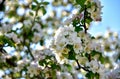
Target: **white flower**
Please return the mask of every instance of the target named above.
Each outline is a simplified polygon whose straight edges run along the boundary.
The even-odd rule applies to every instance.
[[[2,33],[6,33],[12,30],[13,25],[11,24],[2,24],[2,27],[0,27],[0,32]]]
[[[31,62],[26,58],[23,59],[18,61],[17,64],[17,68],[16,66],[15,71],[19,72],[20,70],[24,68],[24,66],[28,64],[29,63]]]
[[[36,43],[40,41],[43,35],[43,32],[40,25],[38,23],[34,23],[36,24],[32,27],[32,31],[34,31],[34,36],[33,34],[32,40],[35,44]]]
[[[81,53],[83,51],[83,47],[82,47],[81,43],[77,43],[73,45],[75,46],[73,47],[76,54]]]
[[[71,22],[78,16],[75,14],[73,14],[71,18],[67,18],[63,23],[63,25],[67,25],[72,23]]]
[[[89,7],[87,10],[91,15],[91,19],[92,17],[93,21],[101,21],[101,14],[102,14],[101,10],[103,6],[101,6],[101,4],[99,0],[88,0],[91,4],[94,3],[96,4],[94,5],[92,5],[90,9]]]
[[[13,32],[11,33],[6,34],[7,37],[12,38],[13,41],[17,43],[20,43],[20,40],[17,35]]]
[[[39,65],[35,62],[31,62],[30,66],[26,68],[28,69],[27,73],[31,75],[29,76],[32,77],[35,75],[35,76],[39,75],[39,73],[41,69]]]
[[[57,79],[73,79],[72,75],[70,73],[66,72],[57,72],[56,75],[57,75]]]
[[[94,12],[91,12],[91,18],[95,21],[100,21],[101,19],[101,12],[98,10]]]
[[[32,30],[42,31],[40,24],[37,23],[36,22],[32,28]]]
[[[46,48],[45,48],[41,50],[34,50],[33,52],[33,56],[34,56],[36,61],[45,59],[46,56],[54,56],[54,55],[50,49]]]
[[[41,60],[45,59],[45,57],[44,52],[43,52],[40,50],[36,50],[34,51],[33,52],[33,56],[34,56],[36,60]]]
[[[32,41],[35,43],[39,42],[42,36],[40,33],[36,33],[35,31],[33,38],[32,37]]]
[[[73,78],[71,74],[67,72],[63,72],[62,75],[63,78],[68,79],[73,79]]]
[[[32,24],[31,20],[24,20],[24,22],[23,22],[25,26],[29,27],[29,26],[33,25]]]
[[[113,70],[107,74],[107,79],[120,79],[120,68],[117,68]]]
[[[57,71],[56,73],[57,79],[62,79],[61,74],[61,72]]]
[[[64,49],[60,51],[60,52],[64,54],[68,54],[69,51],[71,51],[67,48],[64,48]]]
[[[90,65],[91,69],[94,73],[98,71],[99,67],[99,62],[96,60],[92,60],[90,63]]]
[[[7,75],[5,75],[4,79],[13,79]]]
[[[86,63],[86,66],[90,67],[90,70],[94,73],[98,73],[100,76],[99,75],[100,79],[105,79],[106,75],[106,69],[103,64],[102,64],[98,61],[95,59],[96,60],[91,60],[91,61]]]

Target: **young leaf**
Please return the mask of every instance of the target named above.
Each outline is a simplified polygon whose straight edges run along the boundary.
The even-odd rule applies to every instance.
[[[0,44],[3,45],[8,44],[6,45],[13,47],[11,46],[15,47],[15,45],[13,41],[7,37],[5,36],[0,36]]]
[[[39,8],[42,10],[44,16],[46,13],[46,11],[44,7],[43,6]]]
[[[47,5],[50,3],[48,2],[42,2],[42,4]]]
[[[84,4],[86,0],[76,0],[76,3],[80,5],[82,7],[84,7]]]
[[[79,27],[75,27],[75,31],[78,32],[83,30],[83,28]]]

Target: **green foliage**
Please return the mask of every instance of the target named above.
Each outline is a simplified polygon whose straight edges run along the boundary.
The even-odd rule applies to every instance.
[[[94,57],[96,55],[100,56],[98,58],[100,62],[101,60],[101,63],[104,63],[105,59],[105,58],[102,53],[103,52],[99,52],[94,50],[92,51],[91,52],[91,56]]]
[[[38,5],[33,5],[32,4],[31,9],[35,11],[38,9],[37,6]]]
[[[73,45],[67,45],[66,47],[71,50],[68,52],[68,59],[73,60],[75,60],[75,53],[73,47]]]
[[[99,79],[99,74],[98,73],[94,73],[91,71],[89,71],[85,76],[89,79]]]
[[[81,26],[80,19],[76,18],[77,19],[74,19],[72,23],[75,28],[75,30],[76,32],[83,31],[82,24]]]
[[[29,12],[29,13],[32,17],[34,15],[33,12]]]
[[[39,4],[47,5],[50,3],[48,2],[42,2]]]
[[[3,35],[1,36],[0,37],[0,45],[6,46],[5,45],[13,47],[15,47],[15,45],[13,41],[7,37]]]
[[[44,16],[46,13],[45,7],[41,6],[40,9],[41,10],[42,10]]]
[[[78,4],[83,8],[85,4],[86,0],[76,0],[76,4]]]
[[[76,27],[75,30],[77,32],[82,31],[84,29],[80,27]]]
[[[65,68],[66,66],[68,70],[70,73],[72,69],[72,66],[69,64],[64,64]]]

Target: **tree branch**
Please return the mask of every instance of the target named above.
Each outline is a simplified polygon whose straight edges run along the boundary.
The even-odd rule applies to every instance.
[[[87,9],[85,4],[84,16],[84,23],[83,28],[84,26],[85,33],[87,33],[87,29],[88,30],[85,23],[86,23],[86,9]]]
[[[29,46],[27,46],[28,51],[33,60],[35,60],[35,59],[31,51]]]
[[[80,65],[77,59],[75,60],[78,66],[77,70],[81,69],[82,68],[84,70],[89,72],[91,70],[89,70],[85,67]]]

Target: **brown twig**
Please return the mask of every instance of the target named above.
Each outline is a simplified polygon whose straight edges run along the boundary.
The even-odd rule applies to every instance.
[[[77,59],[75,60],[78,66],[77,70],[81,69],[82,68],[84,70],[89,72],[91,70],[89,70],[85,67],[80,65]]]
[[[83,28],[84,26],[85,33],[87,33],[87,29],[88,30],[85,23],[86,23],[86,9],[87,9],[85,4],[84,16],[84,23]]]

